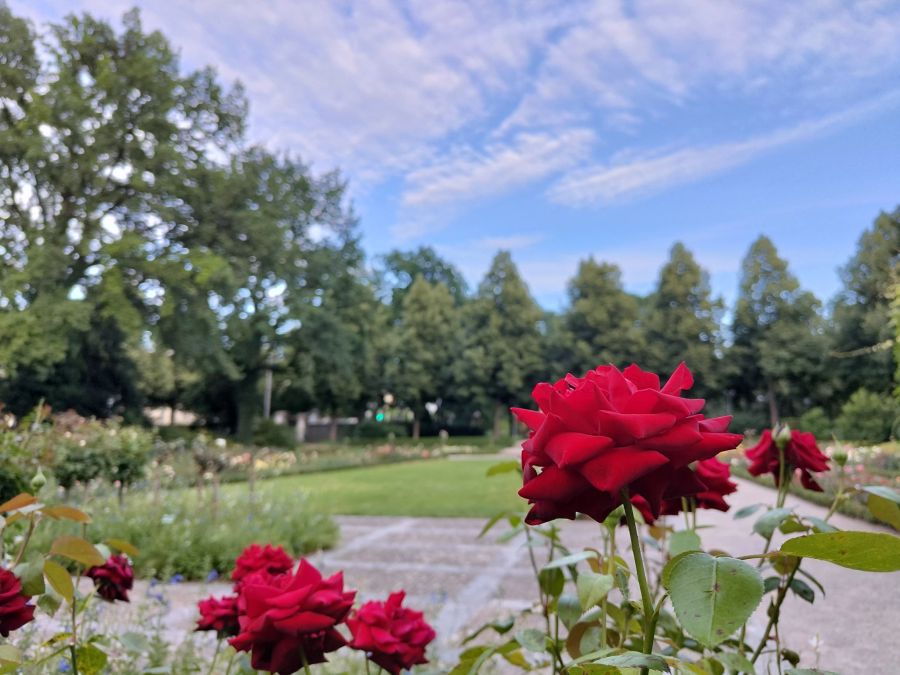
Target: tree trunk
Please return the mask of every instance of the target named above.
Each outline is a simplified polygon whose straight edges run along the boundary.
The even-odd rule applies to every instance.
[[[329,430],[329,440],[332,442],[336,442],[338,439],[338,421],[336,416],[332,416],[331,418]]]
[[[307,423],[307,413],[297,413],[295,420],[295,441],[298,443],[304,443],[306,439]]]
[[[249,374],[240,382],[236,384],[236,395],[237,421],[236,436],[241,443],[249,444],[252,440],[255,417],[258,413],[259,399],[258,384],[259,378],[258,373]]]
[[[502,430],[505,417],[505,407],[501,402],[496,402],[493,423],[493,438],[499,438],[502,434]]]
[[[779,415],[775,393],[771,379],[767,383],[767,394],[770,418],[770,424],[773,429],[779,424]]]
[[[413,440],[419,440],[421,433],[421,422],[418,414],[414,414],[412,429],[412,436]]]

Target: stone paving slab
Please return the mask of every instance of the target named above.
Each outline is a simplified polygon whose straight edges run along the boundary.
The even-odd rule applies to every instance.
[[[462,637],[484,621],[511,615],[534,604],[537,594],[523,536],[501,544],[492,535],[478,540],[483,519],[406,518],[349,516],[336,518],[341,528],[341,541],[336,549],[311,556],[310,561],[327,573],[343,568],[347,587],[359,589],[360,599],[381,598],[400,587],[408,590],[409,605],[423,609],[439,635],[434,652],[445,665],[452,663]],[[880,575],[857,572],[810,560],[803,565],[825,585],[828,595],[811,605],[791,596],[783,609],[783,642],[801,655],[806,668],[817,664],[845,675],[900,673],[900,645],[895,634],[900,621],[900,574]],[[717,526],[701,530],[705,547],[722,549],[735,556],[760,552],[762,539],[751,532],[753,517],[735,522],[729,513],[702,512],[699,524]],[[168,596],[166,634],[176,642],[193,626],[196,600],[211,594],[226,594],[231,589],[224,583],[154,587]],[[586,546],[599,546],[599,526],[591,521],[561,522],[563,540],[573,551]],[[773,491],[753,483],[742,481],[732,501],[735,509],[754,503],[771,503]],[[765,601],[749,624],[748,639],[757,642],[765,624]],[[843,529],[880,530],[875,526],[837,514],[831,522]],[[790,497],[787,504],[808,515],[823,516],[825,509]],[[627,531],[621,527],[616,540],[620,551],[628,551]],[[149,592],[146,584],[138,582],[134,594],[137,600]],[[680,527],[681,519],[672,519],[673,526]]]

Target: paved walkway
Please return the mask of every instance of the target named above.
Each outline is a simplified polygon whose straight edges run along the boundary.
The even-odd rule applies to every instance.
[[[380,598],[401,587],[407,591],[409,605],[424,610],[439,634],[437,654],[450,663],[462,636],[485,620],[509,615],[531,605],[536,599],[535,584],[522,537],[500,544],[493,535],[477,539],[483,520],[340,516],[341,542],[337,549],[312,556],[311,561],[325,571],[344,570],[347,586],[359,589],[361,599]],[[899,672],[900,648],[896,633],[900,620],[900,574],[880,575],[853,571],[809,560],[803,565],[824,584],[829,596],[817,598],[813,605],[791,596],[783,609],[783,640],[786,646],[802,654],[802,665],[834,670],[844,675],[890,674]],[[728,513],[702,512],[699,524],[718,526],[701,530],[705,547],[721,549],[735,556],[760,552],[762,539],[750,531],[753,517],[735,522]],[[195,616],[194,603],[202,596],[229,592],[225,584],[183,584],[165,589],[171,604],[165,624],[172,638],[190,629]],[[563,523],[563,539],[572,550],[598,543],[598,525],[587,521]],[[733,508],[758,502],[767,503],[773,499],[771,490],[742,480]],[[751,622],[747,638],[758,641],[765,623],[765,601]],[[837,515],[831,522],[843,529],[879,529],[867,523]],[[822,516],[826,509],[790,498],[787,505],[797,505],[801,513]],[[620,529],[618,545],[627,548],[627,531]],[[142,585],[135,590],[137,598],[147,588]]]

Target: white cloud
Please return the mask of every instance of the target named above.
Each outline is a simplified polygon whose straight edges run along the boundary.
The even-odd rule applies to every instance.
[[[525,234],[521,235],[516,235],[484,237],[474,242],[474,246],[481,249],[485,249],[490,251],[507,250],[511,251],[529,248],[544,240],[544,236],[539,234]]]
[[[408,187],[402,201],[408,206],[422,206],[477,198],[500,193],[547,177],[587,157],[596,135],[589,129],[572,129],[558,135],[544,134],[519,134],[509,143],[491,143],[482,152],[467,146],[448,157],[407,174]]]
[[[628,156],[604,163],[581,167],[564,176],[549,189],[548,194],[553,201],[575,206],[614,201],[662,190],[676,185],[698,180],[705,177],[745,163],[764,153],[786,145],[814,138],[858,121],[867,116],[900,103],[900,96],[892,94],[842,112],[743,140],[702,147],[685,148],[665,153],[642,156]]]

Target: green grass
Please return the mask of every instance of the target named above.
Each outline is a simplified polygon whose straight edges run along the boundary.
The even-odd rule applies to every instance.
[[[312,474],[280,477],[259,482],[257,488],[265,501],[276,500],[299,492],[305,495],[307,503],[312,510],[330,514],[356,515],[489,517],[505,509],[521,509],[525,502],[516,494],[520,484],[516,473],[507,473],[487,478],[485,471],[499,460],[493,459],[478,459],[414,461],[389,465],[341,470]],[[231,484],[222,489],[229,492],[244,492],[247,488],[242,484]]]

